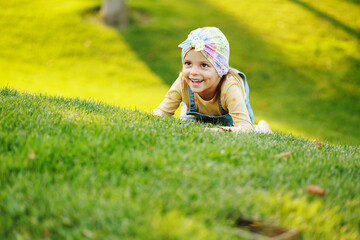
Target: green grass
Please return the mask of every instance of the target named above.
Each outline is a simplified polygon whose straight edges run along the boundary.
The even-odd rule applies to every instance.
[[[132,21],[126,29],[115,29],[104,26],[99,19],[100,0],[32,0],[0,1],[0,239],[239,239],[232,234],[235,218],[243,217],[297,229],[303,233],[301,239],[360,239],[360,210],[360,149],[360,99],[359,2],[354,0],[329,0],[318,2],[306,0],[232,1],[197,0],[169,1],[128,0]],[[273,135],[220,133],[204,132],[204,125],[170,118],[156,118],[146,113],[157,106],[180,70],[180,51],[177,46],[192,29],[203,26],[217,26],[225,33],[231,44],[231,65],[246,72],[251,89],[251,102],[257,120],[266,119],[275,130],[305,137],[301,138],[279,133]],[[328,192],[325,197],[308,194],[305,189],[309,184],[316,184]],[[319,137],[325,144],[320,148],[310,140]],[[278,157],[282,152],[290,156]]]
[[[239,216],[297,229],[303,233],[301,239],[360,239],[360,213],[359,208],[360,200],[360,151],[359,147],[324,144],[320,149],[311,141],[286,135],[238,134],[205,132],[202,124],[182,121],[172,118],[160,118],[136,111],[132,111],[93,101],[32,95],[2,87],[0,96],[0,239],[177,239],[240,239],[232,234],[235,219]],[[327,195],[323,197],[309,194],[305,190],[309,184],[315,184],[325,189]],[[290,151],[290,156],[280,158],[276,155]]]
[[[232,1],[192,0],[181,1],[159,0],[155,2],[144,0],[127,0],[131,13],[131,26],[119,30],[104,26],[101,22],[99,12],[100,0],[61,0],[54,1],[36,0],[32,1],[14,0],[0,2],[0,27],[2,31],[0,38],[0,87],[8,86],[12,88],[33,93],[98,100],[123,107],[149,112],[159,104],[170,85],[175,79],[181,67],[178,45],[195,28],[205,26],[216,26],[223,30],[231,45],[231,65],[241,70],[247,74],[251,92],[250,96],[256,120],[266,119],[275,130],[312,139],[316,138],[333,143],[360,145],[360,129],[358,125],[360,118],[360,71],[359,24],[360,6],[356,1],[328,0],[319,3],[307,0]]]

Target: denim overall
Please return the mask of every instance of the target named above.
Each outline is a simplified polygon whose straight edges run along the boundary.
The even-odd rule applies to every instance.
[[[222,113],[222,115],[218,116],[212,116],[200,113],[196,111],[194,94],[189,86],[187,89],[189,92],[189,103],[190,105],[186,113],[186,115],[190,115],[194,117],[196,121],[197,120],[203,122],[216,124],[220,124],[226,126],[233,126],[233,120],[229,113],[223,109],[221,102],[221,98],[219,95],[219,106]],[[234,71],[239,74],[239,75],[243,81],[245,89],[246,96],[245,101],[246,107],[251,121],[254,125],[254,116],[253,111],[250,105],[249,98],[249,88],[248,83],[247,83],[245,74],[235,69],[231,69]]]

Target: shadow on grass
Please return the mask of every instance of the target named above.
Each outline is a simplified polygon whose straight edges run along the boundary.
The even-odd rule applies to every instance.
[[[167,84],[171,85],[176,78],[181,69],[181,50],[177,47],[187,36],[190,31],[196,28],[206,26],[216,26],[222,30],[229,40],[231,48],[230,65],[246,73],[248,77],[251,91],[250,99],[256,116],[258,112],[268,120],[303,129],[304,133],[326,139],[338,143],[344,136],[349,135],[351,140],[341,140],[346,143],[358,144],[360,140],[357,136],[360,132],[355,129],[357,118],[349,118],[355,111],[360,110],[359,104],[354,104],[350,112],[341,107],[355,101],[357,97],[349,99],[343,96],[344,92],[338,92],[336,96],[330,96],[326,99],[320,96],[313,84],[316,79],[304,75],[294,66],[290,65],[279,49],[264,41],[258,33],[254,33],[246,24],[202,0],[184,0],[179,7],[177,2],[160,0],[153,4],[139,1],[138,5],[130,6],[133,12],[132,20],[133,24],[126,28],[118,30],[132,49],[149,67],[155,73]],[[334,24],[349,30],[336,21],[332,22]],[[328,16],[323,14],[328,21],[333,21]]]
[[[331,16],[319,10],[300,0],[289,0],[289,1],[297,4],[311,12],[317,15],[317,16],[330,23],[334,26],[341,29],[349,34],[350,34],[357,38],[358,39],[360,39],[360,32],[352,28],[337,20]],[[354,1],[352,1],[352,2],[360,4],[358,2]]]
[[[360,5],[360,0],[345,0],[347,1],[355,4]]]

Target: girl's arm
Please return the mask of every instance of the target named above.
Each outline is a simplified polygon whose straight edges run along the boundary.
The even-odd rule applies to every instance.
[[[206,128],[209,130],[213,131],[217,131],[234,132],[249,132],[253,131],[249,129],[244,127],[232,127],[220,126],[216,126],[218,127],[210,128]]]
[[[181,87],[181,76],[178,77],[178,78],[173,84],[165,96],[164,100],[163,100],[157,108],[153,110],[152,114],[156,116],[170,116],[174,115],[174,114],[182,100]]]
[[[237,84],[232,84],[228,86],[224,86],[221,97],[225,98],[224,100],[227,110],[232,118],[234,127],[218,127],[212,128],[209,130],[216,131],[242,132],[250,132],[254,130],[254,126],[251,122],[246,106],[245,101],[245,91]]]
[[[239,85],[234,84],[228,87],[226,94],[225,104],[227,108],[229,113],[233,120],[233,124],[235,128],[239,128],[236,130],[247,131],[253,131],[254,127],[250,119],[248,111],[246,107],[245,100],[245,90],[241,89]]]

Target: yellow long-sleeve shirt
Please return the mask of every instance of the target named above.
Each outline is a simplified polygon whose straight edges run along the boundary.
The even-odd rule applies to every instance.
[[[246,95],[243,80],[235,78],[232,74],[228,74],[226,78],[221,85],[212,99],[208,101],[204,100],[196,93],[194,93],[196,109],[197,112],[208,115],[215,116],[223,115],[219,105],[219,96],[221,99],[221,104],[224,110],[228,112],[232,118],[234,127],[238,128],[244,131],[251,131],[255,128],[251,122],[246,106],[245,101]],[[179,76],[173,84],[165,96],[165,98],[153,112],[154,115],[163,116],[172,116],[181,103],[184,102],[189,109],[189,93],[187,90],[188,84],[180,72]]]

